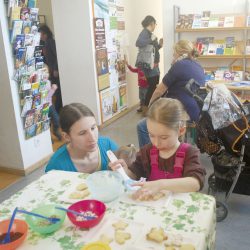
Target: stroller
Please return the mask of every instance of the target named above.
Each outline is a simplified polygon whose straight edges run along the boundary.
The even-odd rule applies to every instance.
[[[196,144],[202,153],[207,153],[211,158],[214,169],[214,173],[209,176],[208,181],[208,194],[213,195],[216,199],[216,213],[218,222],[224,220],[228,214],[228,209],[226,203],[232,193],[236,193],[250,195],[250,141],[249,137],[250,119],[250,104],[241,104],[237,97],[224,86],[210,87],[209,93],[205,88],[201,89],[198,83],[192,79],[185,85],[185,91],[195,99],[201,110],[199,121],[196,124]]]

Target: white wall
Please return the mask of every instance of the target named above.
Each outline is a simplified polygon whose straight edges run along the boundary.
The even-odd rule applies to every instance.
[[[211,11],[212,14],[234,13],[245,14],[245,0],[222,0],[220,1],[216,0],[204,1],[190,0],[186,1],[180,0],[169,0],[167,1],[163,1],[163,9],[162,7],[163,15],[163,20],[164,40],[167,41],[164,45],[165,72],[167,72],[171,64],[173,54],[172,49],[174,42],[174,29],[175,29],[173,21],[174,20],[173,11],[173,6],[176,5],[180,7],[180,14],[198,14],[203,12],[201,11]],[[234,36],[240,40],[242,37],[242,32],[224,32],[204,33],[197,32],[193,33],[185,33],[181,35],[181,39],[188,39],[195,42],[197,37],[213,36],[218,39],[224,38],[228,36]],[[203,60],[201,64],[210,66],[219,64],[219,66],[226,65],[232,62],[232,60],[222,61],[211,62]]]
[[[129,63],[134,66],[136,59],[138,49],[136,48],[135,43],[137,38],[139,34],[142,30],[141,21],[146,17],[144,16],[150,15],[154,16],[157,21],[157,26],[155,30],[155,34],[159,39],[163,37],[163,30],[162,7],[162,3],[165,0],[155,0],[153,3],[152,0],[125,0],[125,12],[126,32],[128,32],[129,40]],[[127,75],[128,83],[128,92],[129,104],[133,105],[139,102],[138,95],[137,79],[137,75],[129,72]],[[164,62],[163,49],[161,49],[160,52],[161,59],[160,63],[161,79],[164,74]]]
[[[5,167],[23,170],[43,159],[52,153],[52,149],[50,135],[49,131],[29,140],[25,140],[23,126],[23,122],[20,116],[20,109],[17,85],[12,79],[14,72],[14,68],[11,47],[9,40],[9,35],[6,15],[3,0],[0,4],[0,77],[1,95],[0,102],[0,166]]]
[[[92,4],[92,0],[74,0],[74,5],[71,1],[65,0],[52,0],[52,9],[55,35],[60,76],[62,93],[63,105],[75,102],[79,102],[86,105],[95,113],[96,117],[100,117],[100,110],[97,86],[97,82],[95,62],[95,55],[93,33]],[[73,14],[68,18],[69,13]]]
[[[46,21],[46,23],[52,31],[54,31],[53,18],[52,13],[51,0],[37,0],[37,8],[39,8],[39,15],[45,15]]]

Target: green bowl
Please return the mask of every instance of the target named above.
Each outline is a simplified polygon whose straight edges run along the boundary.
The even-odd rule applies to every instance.
[[[47,220],[42,219],[34,216],[26,215],[25,218],[29,226],[32,230],[41,234],[48,234],[56,231],[61,227],[64,222],[66,216],[66,212],[56,209],[54,208],[59,205],[44,205],[32,210],[32,212],[48,217],[55,217],[60,219],[60,221],[56,223],[52,224],[48,224]]]

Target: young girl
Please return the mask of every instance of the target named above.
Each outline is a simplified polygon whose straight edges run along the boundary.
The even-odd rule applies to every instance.
[[[142,177],[146,178],[147,182],[135,184],[142,187],[135,193],[134,197],[141,200],[148,199],[161,191],[166,190],[174,192],[195,192],[200,190],[203,186],[205,174],[205,171],[200,162],[200,154],[198,149],[186,143],[180,143],[179,138],[185,134],[185,116],[186,114],[182,105],[177,99],[164,98],[157,100],[150,108],[147,117],[147,125],[150,137],[151,143],[142,147],[137,155],[135,162],[128,168],[123,160],[119,160],[109,166],[115,171],[119,162],[122,165],[129,176],[133,179],[138,180]]]
[[[146,97],[148,89],[148,85],[149,87],[147,80],[143,71],[141,68],[142,67],[134,68],[130,65],[129,64],[125,56],[125,62],[129,70],[134,73],[137,73],[138,77],[139,95],[140,102],[140,106],[138,110],[137,108],[137,112],[143,112],[143,110],[147,107],[146,104]]]

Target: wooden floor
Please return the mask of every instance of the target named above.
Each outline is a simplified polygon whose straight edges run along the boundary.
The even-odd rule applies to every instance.
[[[3,172],[0,172],[0,191],[4,189],[18,181],[18,180],[22,178],[22,176],[18,175],[11,174]],[[58,139],[52,135],[52,140],[55,142],[51,145],[53,146],[53,151],[55,152],[58,148],[64,144],[64,142],[62,141],[58,141]]]

